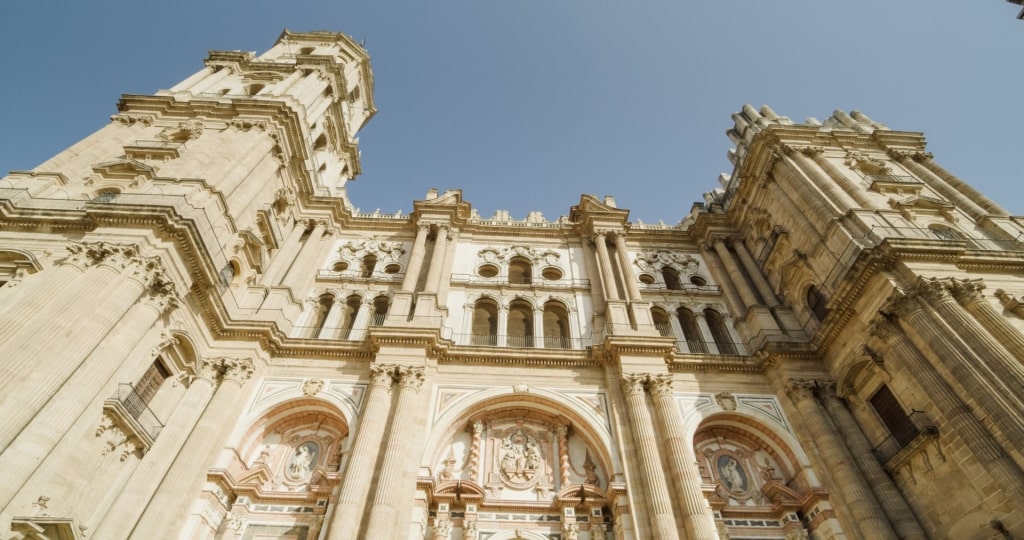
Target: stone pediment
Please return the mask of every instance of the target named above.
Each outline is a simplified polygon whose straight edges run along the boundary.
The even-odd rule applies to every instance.
[[[936,198],[925,196],[916,195],[901,199],[892,203],[895,208],[902,209],[906,208],[941,210],[949,210],[954,209],[955,205],[947,201]]]
[[[140,175],[145,177],[146,179],[151,180],[156,176],[157,169],[140,161],[129,158],[125,158],[106,162],[93,165],[92,168],[94,172],[106,178],[127,179],[134,179]]]
[[[585,230],[595,228],[625,227],[630,211],[617,208],[612,197],[606,196],[602,202],[595,195],[585,194],[581,196],[580,203],[570,209],[569,221],[582,225]]]

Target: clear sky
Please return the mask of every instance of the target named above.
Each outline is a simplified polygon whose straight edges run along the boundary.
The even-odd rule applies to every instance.
[[[108,122],[120,93],[146,94],[172,85],[198,70],[210,49],[265,51],[283,30],[341,30],[364,42],[372,58],[379,113],[360,134],[364,173],[348,188],[354,204],[364,210],[405,211],[430,188],[459,188],[485,218],[500,208],[519,218],[536,209],[552,220],[578,202],[580,193],[609,194],[644,222],[677,223],[730,166],[725,156],[730,144],[724,133],[741,104],[766,105],[798,122],[811,115],[823,120],[835,109],[858,110],[894,129],[925,132],[937,161],[1015,213],[1024,215],[1024,135],[1023,21],[1014,19],[1019,7],[1000,0],[861,0],[853,3],[815,0],[641,0],[634,2],[556,0],[286,1],[177,0],[173,2],[36,0],[0,3],[3,80],[0,84],[0,171],[29,169]]]

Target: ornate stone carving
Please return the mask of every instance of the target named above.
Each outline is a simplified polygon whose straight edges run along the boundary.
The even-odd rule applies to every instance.
[[[944,302],[953,301],[949,281],[944,279],[922,279],[917,282],[915,289],[928,303],[936,304]]]
[[[443,463],[443,466],[437,477],[442,481],[450,481],[455,479],[454,471],[457,460],[454,457],[453,449],[449,446],[449,450]]]
[[[514,384],[512,388],[514,393],[525,393],[529,392],[529,385],[522,383]]]
[[[360,240],[350,240],[344,243],[338,250],[338,258],[349,263],[349,268],[348,272],[359,273],[362,260],[369,255],[375,256],[379,263],[400,263],[405,252],[402,242],[375,239],[375,238]]]
[[[563,532],[563,538],[566,540],[578,540],[580,531],[580,527],[577,523],[573,522],[574,523],[565,523],[562,530]]]
[[[394,381],[395,366],[386,364],[370,364],[370,375],[371,385],[382,387],[390,391],[393,385]]]
[[[452,530],[452,524],[450,520],[446,519],[436,519],[433,531],[433,538],[437,540],[449,540]]]
[[[593,462],[588,449],[583,466],[585,474],[584,484],[591,485],[600,488],[600,480],[596,470],[597,469],[596,464]]]
[[[985,286],[983,279],[976,279],[972,280],[966,279],[951,279],[951,293],[957,301],[966,306],[978,302],[982,302],[986,300],[983,293]]]
[[[699,271],[700,263],[696,258],[689,254],[674,252],[663,250],[657,250],[644,253],[639,253],[634,260],[634,263],[641,272],[650,272],[657,271],[665,267],[672,267],[681,274],[693,273]]]
[[[648,378],[647,374],[624,374],[622,378],[622,390],[626,396],[632,396],[638,394],[642,394]]]
[[[247,358],[222,358],[223,372],[223,379],[235,382],[240,385],[244,384],[252,375],[255,371],[255,367],[253,361]]]
[[[499,471],[502,481],[510,487],[520,489],[532,486],[538,481],[538,476],[544,472],[544,462],[540,445],[535,436],[529,431],[520,427],[509,430],[499,442],[499,448],[496,454],[497,463],[495,468]]]
[[[817,385],[817,381],[810,379],[789,379],[786,384],[786,392],[795,403],[807,399],[813,399],[814,395],[814,391]]]
[[[423,367],[413,366],[400,366],[396,368],[396,374],[399,385],[405,388],[410,388],[418,392],[425,381],[425,371]]]
[[[324,380],[317,378],[312,378],[305,381],[302,386],[302,391],[305,396],[310,397],[317,395],[324,387]]]
[[[148,115],[128,114],[115,114],[110,117],[111,121],[120,123],[126,125],[131,125],[137,122],[147,126],[151,125],[154,119],[153,116]]]
[[[866,174],[891,174],[893,169],[884,161],[857,151],[849,151],[846,155],[844,162],[847,166],[860,171]]]
[[[715,395],[715,399],[718,404],[723,410],[730,411],[735,411],[737,406],[737,402],[735,398],[731,393],[727,392],[722,392]]]
[[[464,540],[478,540],[479,536],[478,525],[476,520],[471,521],[467,520],[462,523],[464,528],[463,535]]]
[[[666,374],[660,374],[658,375],[650,375],[648,378],[647,387],[652,396],[658,397],[665,396],[671,397],[673,392],[673,376]]]
[[[202,135],[204,127],[202,121],[195,119],[180,122],[174,127],[169,127],[162,130],[157,136],[162,140],[168,142],[182,142],[198,138]]]
[[[887,343],[901,335],[902,331],[896,322],[883,313],[880,313],[872,322],[869,328],[869,333]]]
[[[890,313],[902,319],[906,319],[924,309],[917,300],[917,294],[912,291],[897,291],[892,297],[886,307],[884,308],[884,312]]]

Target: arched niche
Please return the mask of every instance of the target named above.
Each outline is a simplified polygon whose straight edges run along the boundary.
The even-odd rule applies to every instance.
[[[575,514],[589,516],[582,530],[610,523],[608,493],[623,491],[621,470],[610,449],[610,435],[606,424],[593,418],[580,400],[552,392],[532,389],[510,393],[506,389],[501,393],[491,390],[465,397],[438,418],[426,448],[423,462],[430,472],[426,511],[433,515],[432,528],[448,519],[454,532],[476,526],[481,533],[499,535],[487,537],[517,538],[512,531],[544,536],[517,536],[524,538],[545,538],[562,530],[563,525],[576,523]],[[494,518],[496,514],[528,514],[535,517],[521,521],[503,522]]]

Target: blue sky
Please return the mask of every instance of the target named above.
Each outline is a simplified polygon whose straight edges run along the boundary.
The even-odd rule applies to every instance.
[[[610,194],[644,222],[677,223],[730,166],[725,156],[730,144],[724,133],[741,104],[766,105],[799,122],[810,115],[824,120],[834,109],[857,109],[894,129],[925,132],[936,160],[1017,214],[1024,214],[1022,198],[1024,108],[1021,103],[1024,22],[1014,19],[1019,8],[1000,0],[722,1],[642,0],[635,3],[573,0],[379,1],[366,2],[183,0],[159,3],[118,1],[60,2],[39,0],[0,4],[3,81],[0,85],[0,171],[28,169],[107,123],[120,93],[148,93],[170,86],[200,69],[209,49],[266,50],[283,30],[340,30],[364,41],[372,59],[379,113],[360,134],[364,173],[348,188],[354,203],[365,211],[405,211],[431,187],[456,188],[486,217],[500,207],[519,219],[536,209],[551,219],[568,212],[581,193]]]

